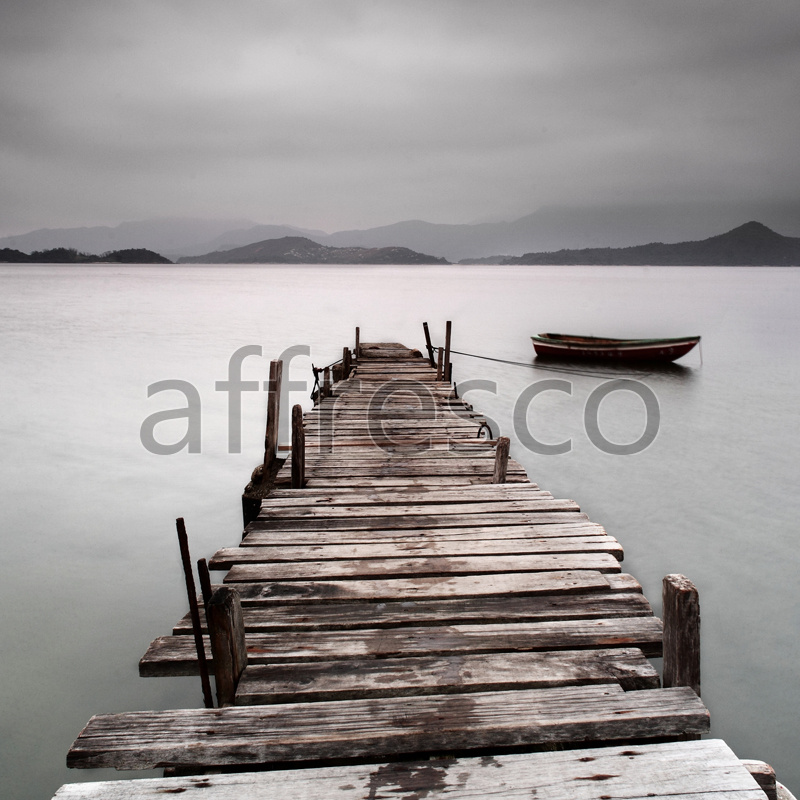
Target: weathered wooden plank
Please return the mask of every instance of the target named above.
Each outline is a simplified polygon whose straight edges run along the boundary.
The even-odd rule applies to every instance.
[[[326,630],[412,626],[525,622],[618,617],[653,616],[651,606],[642,593],[597,593],[575,595],[487,597],[450,600],[367,602],[314,605],[280,605],[273,603],[246,606],[243,610],[245,628],[249,632],[292,630]],[[192,634],[191,620],[188,614],[172,629],[175,635]]]
[[[211,569],[229,569],[235,564],[338,560],[415,557],[452,557],[475,556],[586,553],[609,553],[621,562],[623,551],[617,540],[608,536],[589,535],[581,537],[556,537],[545,539],[538,538],[441,540],[345,544],[312,544],[304,546],[266,545],[245,546],[219,549],[209,563]]]
[[[543,490],[532,484],[510,486],[506,484],[488,484],[482,487],[440,488],[429,487],[424,490],[412,487],[391,492],[357,490],[353,488],[345,490],[313,491],[300,490],[296,491],[278,490],[270,494],[263,503],[264,507],[271,509],[288,508],[354,506],[379,504],[384,505],[422,505],[432,503],[461,503],[519,501],[542,498],[549,499],[554,497],[548,490]]]
[[[404,464],[399,457],[382,463],[367,462],[359,459],[350,464],[331,464],[317,463],[316,459],[311,458],[307,459],[307,472],[309,476],[336,477],[343,472],[348,475],[370,477],[385,475],[400,475],[411,477],[422,475],[492,474],[494,465],[481,458],[472,463],[467,459],[413,459]],[[524,474],[524,469],[510,465],[508,475]]]
[[[407,486],[400,486],[390,491],[380,489],[357,486],[345,486],[328,489],[305,488],[301,490],[285,489],[274,489],[269,496],[270,502],[296,502],[301,504],[319,502],[346,503],[350,498],[353,502],[368,501],[375,502],[380,501],[393,502],[413,498],[413,502],[423,502],[429,498],[457,499],[466,496],[476,499],[505,498],[515,499],[519,497],[536,496],[537,493],[546,491],[533,482],[523,485],[489,484],[471,488],[467,485],[452,487],[437,487],[418,482]]]
[[[692,741],[631,746],[627,745],[473,758],[445,759],[231,774],[68,784],[60,788],[53,800],[163,800],[165,795],[181,794],[185,800],[343,800],[390,800],[401,797],[471,800],[490,797],[495,800],[593,800],[620,798],[635,800],[764,800],[764,795],[723,740]]]
[[[477,448],[468,451],[456,450],[449,447],[420,446],[416,436],[413,447],[401,443],[379,447],[375,446],[373,441],[367,439],[367,443],[358,448],[352,447],[339,453],[334,452],[328,453],[323,449],[313,450],[314,440],[310,438],[307,444],[311,461],[317,468],[347,466],[356,466],[362,463],[371,468],[378,466],[395,467],[418,466],[422,463],[431,462],[430,466],[441,466],[448,464],[455,466],[486,466],[488,461],[494,464],[489,452]],[[372,454],[365,452],[368,443],[372,446]],[[516,469],[521,468],[518,463],[513,461],[509,463]],[[462,442],[470,442],[474,439],[468,438]]]
[[[769,800],[780,800],[777,787],[776,774],[773,768],[768,764],[762,761],[747,759],[742,759],[741,763],[747,770],[754,779]]]
[[[638,593],[642,591],[641,585],[631,575],[585,571],[576,572],[501,574],[474,576],[451,576],[447,578],[381,579],[355,581],[310,581],[237,584],[236,588],[244,605],[269,603],[296,604],[403,601],[479,598],[494,596],[524,596],[576,594],[598,592]]]
[[[278,665],[252,665],[243,674],[237,693],[236,705],[260,705],[272,703],[302,702],[484,691],[498,691],[578,685],[617,683],[626,690],[660,688],[659,675],[639,649],[632,648],[610,650],[485,654],[466,653],[454,656],[369,660],[332,661],[312,663],[300,662]]]
[[[401,517],[405,518],[423,516],[429,517],[435,515],[439,517],[451,515],[482,514],[495,516],[512,513],[538,514],[543,512],[580,511],[578,504],[571,500],[542,497],[534,497],[528,500],[499,500],[493,503],[475,502],[447,503],[433,503],[417,505],[398,504],[394,505],[318,505],[277,507],[263,502],[258,517],[258,521],[296,521],[321,520],[325,523],[332,521]]]
[[[465,542],[470,541],[500,542],[518,539],[545,542],[549,539],[580,537],[603,537],[608,536],[602,526],[581,519],[562,523],[553,521],[542,524],[502,525],[475,525],[467,527],[420,528],[416,529],[388,528],[337,530],[335,538],[326,535],[325,531],[264,528],[251,523],[242,542],[243,546],[289,546],[362,545],[399,543],[424,545],[428,543]]]
[[[351,630],[248,633],[247,640],[248,664],[375,658],[379,659],[466,653],[520,652],[620,647],[639,647],[646,655],[657,657],[661,654],[662,627],[659,618],[642,616],[544,622],[493,623],[472,625],[428,626]],[[189,636],[182,635],[156,638],[151,644],[139,663],[140,675],[146,677],[197,674],[197,652]]]
[[[389,476],[374,478],[362,475],[356,476],[314,476],[307,480],[306,488],[322,488],[348,486],[376,486],[385,487],[403,485],[412,485],[416,482],[426,485],[484,485],[489,482],[491,475],[487,474],[468,474],[449,476],[427,476],[416,478],[411,477],[407,478]],[[529,479],[524,475],[512,475],[507,477],[507,483],[525,484]],[[278,478],[285,481],[285,485],[289,485],[288,478],[284,479]]]
[[[283,603],[325,602],[434,599],[460,598],[499,595],[523,595],[576,593],[614,590],[614,574],[583,570],[577,571],[510,573],[479,575],[456,575],[441,577],[365,579],[358,581],[312,581],[241,583],[236,587],[244,603],[269,599]],[[626,583],[622,591],[633,591]]]
[[[248,530],[297,532],[306,531],[328,532],[338,540],[340,531],[375,530],[432,530],[438,528],[488,527],[518,525],[524,526],[568,523],[573,522],[588,522],[588,516],[580,511],[555,511],[494,513],[490,514],[453,514],[440,516],[428,513],[411,516],[371,516],[343,518],[272,519],[259,517],[248,525]]]
[[[646,738],[702,733],[708,730],[708,713],[697,696],[687,687],[627,692],[616,686],[606,685],[449,695],[171,711],[134,712],[93,716],[71,748],[66,759],[69,767],[114,767],[118,769],[146,769],[179,765],[222,766],[357,757],[549,743]]]
[[[234,584],[238,582],[355,580],[377,578],[438,577],[461,575],[472,575],[589,570],[607,573],[620,571],[619,560],[607,553],[584,553],[470,556],[434,556],[415,558],[361,558],[349,560],[338,560],[234,564],[225,578],[225,584]]]

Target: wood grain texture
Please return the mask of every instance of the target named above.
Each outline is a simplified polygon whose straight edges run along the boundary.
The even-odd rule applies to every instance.
[[[376,659],[466,653],[518,652],[588,648],[639,647],[647,656],[661,656],[662,622],[653,616],[596,619],[439,626],[412,626],[393,628],[347,630],[315,630],[251,633],[246,637],[248,664],[371,658]],[[191,638],[184,635],[160,637],[153,641],[138,665],[143,677],[198,674],[197,653]],[[206,655],[210,661],[212,655],[209,649]]]
[[[663,578],[663,614],[665,629],[663,674],[665,686],[689,686],[700,696],[700,612],[698,592],[694,584],[682,575],[672,574]]]
[[[468,556],[434,556],[414,558],[363,558],[348,560],[307,561],[234,564],[225,578],[225,583],[272,581],[356,580],[378,578],[439,577],[535,572],[571,571],[586,570],[607,573],[620,571],[619,561],[612,555],[604,552],[594,553],[569,553]]]
[[[706,733],[709,714],[697,696],[687,687],[625,692],[618,686],[604,685],[482,693],[207,709],[140,712],[93,716],[72,746],[67,757],[68,767],[113,767],[119,769],[147,769],[178,765],[262,764],[314,759],[380,757],[380,755],[600,740],[607,741]]]
[[[334,544],[341,545],[352,544],[357,545],[378,544],[390,542],[407,543],[423,543],[525,539],[541,541],[550,538],[561,538],[577,536],[607,536],[605,529],[584,519],[571,520],[558,520],[512,525],[485,525],[477,524],[456,526],[405,528],[379,526],[372,528],[350,529],[337,529],[335,537],[328,536],[325,531],[311,531],[266,527],[255,521],[247,526],[242,546],[272,545],[277,546],[297,546]]]
[[[430,540],[393,541],[374,543],[342,544],[311,544],[304,546],[274,544],[254,546],[249,542],[244,546],[219,549],[210,562],[210,569],[229,569],[235,564],[272,563],[305,561],[320,562],[331,560],[366,559],[388,559],[408,557],[453,557],[583,553],[609,553],[618,561],[622,560],[622,549],[616,539],[606,536],[585,536],[579,537],[494,539]]]
[[[186,800],[343,800],[396,800],[401,797],[438,798],[445,800],[532,800],[606,800],[613,797],[629,800],[764,800],[764,795],[727,745],[720,740],[595,748],[484,757],[275,771],[269,772],[128,781],[70,784],[60,788],[53,800],[162,800],[165,796],[179,794]]]
[[[661,685],[658,674],[639,649],[622,648],[577,651],[485,654],[465,653],[460,655],[316,662],[296,662],[279,665],[251,665],[243,675],[236,694],[236,705],[258,705],[265,704],[484,691],[499,691],[560,686],[617,683],[626,690],[657,688]]]
[[[581,595],[525,596],[470,598],[458,600],[367,602],[315,605],[280,605],[273,603],[245,606],[243,610],[245,628],[248,632],[292,630],[349,630],[386,627],[525,622],[615,617],[652,616],[651,606],[642,593],[597,593]],[[193,631],[188,613],[173,629],[175,635],[190,635]]]

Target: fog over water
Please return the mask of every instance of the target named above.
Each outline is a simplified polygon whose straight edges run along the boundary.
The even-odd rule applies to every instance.
[[[241,346],[259,345],[264,355],[244,359],[244,379],[265,381],[270,360],[296,344],[311,347],[311,357],[292,360],[289,378],[311,384],[311,368],[337,360],[359,324],[363,338],[423,346],[422,321],[428,321],[437,344],[443,343],[445,320],[452,320],[454,350],[525,363],[524,367],[458,355],[453,358],[456,384],[478,379],[496,382],[498,391],[468,390],[466,398],[512,440],[512,454],[542,487],[575,501],[625,547],[624,569],[639,579],[658,614],[663,575],[682,571],[699,587],[703,622],[703,699],[711,710],[712,736],[725,738],[739,756],[767,760],[795,794],[800,788],[797,760],[799,613],[797,586],[797,459],[800,440],[800,268],[377,267],[63,267],[0,267],[2,366],[0,433],[3,445],[0,518],[5,557],[2,562],[1,795],[25,800],[50,797],[62,782],[122,776],[117,773],[65,770],[66,749],[93,713],[202,704],[199,679],[139,679],[136,664],[153,637],[168,633],[187,607],[173,525],[177,516],[185,517],[194,559],[239,542],[241,531],[240,493],[262,455],[266,392],[244,392],[241,453],[228,452],[228,396],[214,385],[227,379],[229,357]],[[545,330],[611,336],[703,335],[702,345],[673,368],[658,370],[585,369],[557,373],[534,364],[530,335]],[[640,381],[659,398],[659,431],[654,443],[637,455],[613,456],[591,444],[582,421],[586,400],[597,387],[618,376]],[[140,442],[140,427],[148,415],[186,405],[178,391],[148,395],[148,386],[162,380],[188,380],[201,395],[201,453],[152,454]],[[633,393],[615,392],[600,404],[599,429],[610,442],[634,442],[645,428],[644,406]],[[545,392],[515,412],[516,401],[531,383],[555,377],[571,382],[571,393]],[[538,456],[520,444],[520,430],[545,443],[572,440],[569,454]],[[186,425],[180,421],[156,428],[163,442],[180,440]],[[290,399],[311,406],[307,391],[297,390]]]

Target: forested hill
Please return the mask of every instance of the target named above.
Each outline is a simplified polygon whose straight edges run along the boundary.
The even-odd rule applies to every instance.
[[[699,241],[682,242],[673,244],[656,243],[622,248],[595,248],[528,253],[520,257],[504,259],[502,263],[509,265],[566,265],[571,264],[594,265],[709,266],[800,266],[800,238],[782,236],[760,223],[752,221],[723,234]]]
[[[419,264],[448,264],[445,259],[419,253],[404,247],[385,247],[375,248],[353,247],[332,247],[319,244],[305,237],[290,236],[266,240],[229,250],[211,252],[201,256],[180,258],[178,263],[255,264]]]
[[[139,248],[111,251],[98,256],[92,254],[82,253],[73,248],[59,247],[47,250],[37,251],[27,254],[15,249],[5,248],[0,249],[0,263],[61,263],[72,264],[105,263],[158,264],[172,264],[170,260],[150,250]]]

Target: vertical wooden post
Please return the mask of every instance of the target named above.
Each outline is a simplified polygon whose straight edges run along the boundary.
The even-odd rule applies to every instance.
[[[434,350],[431,341],[429,329],[427,322],[423,322],[423,326],[426,343],[426,346],[431,367],[435,368],[436,365],[434,355]]]
[[[283,361],[273,359],[270,363],[267,408],[267,423],[265,439],[264,472],[266,477],[276,458],[278,441],[279,425],[279,411],[281,390]]]
[[[438,347],[437,364],[436,381],[441,381],[443,378],[443,357],[444,351],[442,347]]]
[[[331,396],[332,392],[331,377],[331,371],[329,367],[324,367],[323,388],[323,396],[327,397]]]
[[[233,705],[239,680],[247,664],[247,657],[242,609],[238,592],[230,587],[224,586],[217,589],[212,595],[207,607],[208,625],[214,662],[214,669],[218,707]]]
[[[345,346],[343,349],[342,364],[342,380],[346,379],[349,375],[349,348]]]
[[[700,612],[698,591],[691,581],[681,574],[669,574],[663,580],[663,622],[664,626],[663,641],[663,684],[665,688],[677,686],[689,686],[700,696]]]
[[[495,454],[495,462],[492,483],[497,484],[506,482],[507,470],[509,456],[510,440],[508,437],[499,437],[497,440]]]
[[[443,380],[447,381],[451,381],[452,377],[452,368],[450,363],[451,347],[451,339],[452,325],[451,321],[447,321],[446,326],[445,343]]]
[[[208,668],[205,656],[205,649],[199,615],[196,590],[191,566],[191,562],[188,545],[188,539],[183,518],[177,518],[176,526],[189,603],[194,637],[205,707],[213,709],[213,698],[211,692]]]
[[[210,575],[206,559],[202,558],[197,561],[197,567],[204,607],[208,604],[212,593]]]
[[[292,489],[298,489],[303,488],[305,481],[305,433],[303,425],[303,415],[302,408],[299,404],[295,404],[292,410],[292,416],[291,485]]]
[[[356,360],[359,360],[360,356],[360,328],[356,326],[355,331],[355,346],[354,351]]]

